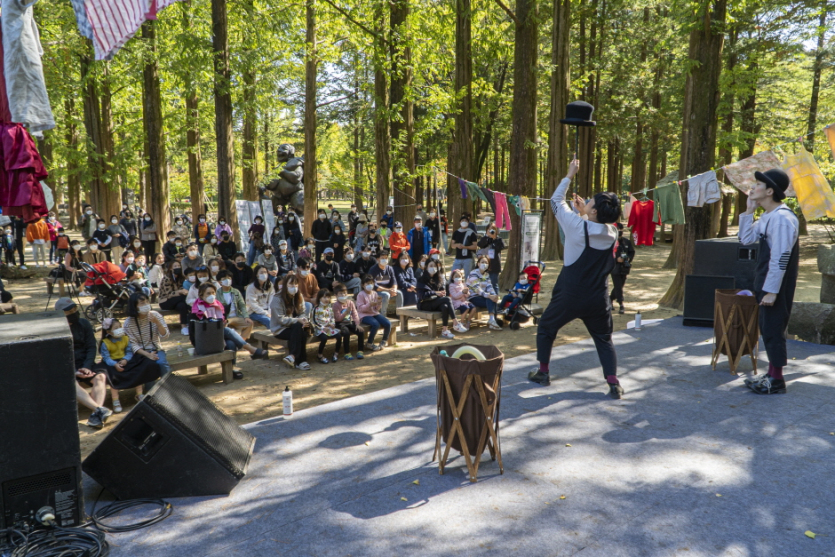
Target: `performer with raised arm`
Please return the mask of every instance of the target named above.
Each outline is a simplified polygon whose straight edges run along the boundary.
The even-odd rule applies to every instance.
[[[618,221],[621,212],[619,200],[616,194],[608,192],[599,193],[587,202],[575,194],[574,202],[579,214],[572,211],[565,199],[570,182],[579,170],[579,161],[575,159],[570,165],[567,176],[561,181],[551,199],[552,209],[565,234],[564,265],[555,285],[550,303],[540,319],[537,336],[537,357],[540,369],[529,374],[529,380],[544,386],[550,385],[549,365],[553,343],[560,328],[575,319],[582,319],[595,344],[611,398],[620,399],[624,393],[617,376],[617,360],[612,338],[613,325],[611,312],[612,308],[608,290],[608,278],[615,264],[613,249],[618,237],[617,228],[612,224]]]
[[[754,292],[760,304],[759,315],[759,326],[769,361],[768,373],[744,381],[753,392],[760,394],[778,394],[787,392],[782,368],[787,364],[786,334],[798,276],[799,264],[798,220],[793,211],[783,203],[791,180],[782,169],[772,169],[763,173],[755,171],[756,185],[748,192],[747,211],[740,215],[738,238],[744,245],[759,241],[754,284]],[[761,206],[766,212],[754,223],[754,211]]]

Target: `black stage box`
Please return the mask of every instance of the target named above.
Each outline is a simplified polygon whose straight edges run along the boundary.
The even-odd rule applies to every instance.
[[[697,240],[695,246],[693,275],[720,277],[718,276],[734,277],[735,285],[731,288],[753,290],[757,255],[759,248],[758,244],[742,245],[736,237]],[[713,314],[711,302],[711,320]]]
[[[77,526],[85,521],[81,484],[81,467],[72,337],[68,324],[62,312],[0,316],[0,528],[23,527],[27,524],[34,525],[34,514],[44,506],[53,507],[58,526]]]
[[[715,292],[718,289],[736,289],[734,277],[687,275],[685,281],[683,324],[687,326],[699,326],[712,327],[714,320]]]
[[[244,476],[255,444],[255,438],[224,413],[185,379],[174,374],[168,374],[131,411],[84,461],[83,470],[119,499],[227,495]]]

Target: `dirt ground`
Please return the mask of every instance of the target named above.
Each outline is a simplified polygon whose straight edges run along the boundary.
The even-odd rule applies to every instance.
[[[365,361],[343,361],[324,365],[314,361],[315,347],[309,350],[312,369],[306,372],[292,369],[281,362],[282,351],[271,351],[269,361],[250,361],[246,353],[240,353],[239,365],[246,377],[227,386],[220,381],[219,366],[213,366],[199,384],[201,391],[241,424],[253,422],[282,414],[282,390],[289,385],[294,394],[294,409],[299,410],[356,395],[379,390],[433,376],[433,368],[428,355],[435,346],[455,343],[494,344],[509,358],[535,351],[536,327],[529,323],[517,331],[490,332],[484,322],[467,333],[457,335],[455,340],[428,339],[426,322],[414,321],[410,323],[410,333],[399,333],[397,345],[376,353],[367,353]],[[623,330],[639,310],[644,319],[665,318],[681,314],[676,310],[658,307],[657,303],[672,281],[674,271],[661,269],[670,252],[670,244],[638,248],[632,271],[626,284],[626,315],[614,315],[615,330]],[[810,235],[801,238],[801,264],[796,301],[818,301],[820,284],[816,263],[817,245],[830,241],[822,226],[809,225]],[[22,312],[42,312],[48,298],[43,280],[38,279],[6,280],[6,289],[12,293]],[[120,396],[125,412],[112,416],[104,429],[97,431],[85,426],[89,410],[79,407],[79,421],[82,455],[88,455],[133,405],[133,391],[124,391]],[[548,261],[539,303],[546,306],[561,266],[560,261]],[[557,337],[556,346],[587,338],[587,334],[581,322],[575,321],[564,328]],[[167,317],[172,333],[166,344],[167,350],[176,350],[177,342],[188,343],[188,338],[180,336],[175,317]],[[330,343],[325,353],[331,355],[333,347]]]

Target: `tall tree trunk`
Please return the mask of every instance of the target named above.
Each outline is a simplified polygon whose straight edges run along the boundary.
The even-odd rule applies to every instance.
[[[415,171],[415,156],[413,102],[407,92],[411,90],[412,82],[411,55],[408,20],[410,11],[409,0],[393,0],[390,4],[390,52],[392,68],[391,75],[391,110],[393,114],[399,111],[399,117],[394,118],[391,123],[392,146],[395,153],[393,164],[395,219],[402,223],[408,223],[409,215],[414,216],[414,204],[419,202],[422,189],[415,187],[414,175]],[[380,211],[384,210],[386,206],[380,206]]]
[[[546,193],[543,197],[549,197],[555,190],[561,178],[565,175],[568,156],[568,128],[559,122],[563,115],[569,98],[570,70],[570,0],[553,0],[552,26],[551,77],[550,82],[551,92],[549,122],[548,158],[545,175]],[[545,240],[541,259],[552,260],[561,258],[562,253],[558,225],[551,213],[549,203],[544,203]]]
[[[79,168],[78,163],[78,147],[79,137],[76,122],[75,96],[67,95],[64,100],[64,114],[66,121],[65,128],[65,142],[69,152],[65,155],[66,163],[69,220],[68,225],[71,229],[78,226],[81,212]]]
[[[270,145],[269,124],[270,115],[267,111],[263,116],[263,122],[264,126],[263,135],[264,163],[264,175],[268,176],[271,169],[271,161],[270,157],[271,149]]]
[[[719,156],[725,166],[732,162],[732,151],[730,143],[734,125],[735,89],[735,83],[733,75],[738,59],[737,45],[738,31],[734,25],[728,34],[728,55],[726,72],[731,74],[732,78],[728,84],[723,102],[725,112],[722,127],[724,140],[719,149]],[[734,196],[730,194],[722,194],[722,208],[718,226],[717,237],[728,237],[728,224]],[[726,176],[723,180],[728,183]]]
[[[317,38],[317,24],[315,0],[306,0],[306,47],[305,82],[304,139],[305,146],[304,201],[304,216],[305,220],[304,233],[305,237],[311,235],[312,224],[317,217],[318,204],[317,197],[318,186],[317,181],[318,168],[316,132],[317,126],[317,89],[318,53],[316,44]]]
[[[197,222],[197,216],[206,212],[204,205],[205,195],[200,138],[199,101],[196,86],[194,82],[195,71],[189,68],[184,77],[184,89],[186,105],[186,137],[191,205],[193,222]],[[182,10],[181,30],[185,34],[192,29],[192,0],[181,2]],[[182,58],[187,60],[188,54],[184,49]]]
[[[233,116],[231,89],[231,74],[229,60],[230,56],[228,41],[228,22],[226,0],[211,0],[212,16],[212,36],[214,80],[213,89],[215,105],[215,127],[217,158],[217,186],[218,216],[226,218],[227,222],[235,233],[236,241],[240,238],[235,204],[236,194],[234,171],[234,153],[232,120]]]
[[[91,171],[87,200],[93,207],[96,212],[101,214],[105,210],[104,203],[104,192],[106,187],[104,183],[104,168],[105,156],[104,147],[101,136],[101,120],[99,90],[91,55],[92,45],[88,42],[88,52],[80,56],[82,87],[83,85],[83,104],[84,122],[87,138],[86,148],[89,167]],[[82,200],[86,197],[82,195]]]
[[[510,194],[531,196],[536,182],[537,160],[537,116],[537,73],[538,29],[537,0],[517,0],[514,55],[514,88],[511,119],[512,124],[510,161],[508,172],[509,183],[508,190]],[[506,260],[500,279],[501,289],[510,288],[514,284],[522,265],[520,249],[521,243],[521,228],[520,219],[514,211],[510,211],[512,226]]]
[[[472,13],[471,0],[456,0],[455,63],[454,91],[458,103],[455,115],[455,130],[452,143],[449,148],[448,167],[450,172],[467,180],[474,180],[475,167],[474,160],[472,102]],[[457,222],[463,212],[471,212],[474,206],[472,199],[463,199],[459,185],[454,178],[447,176],[448,206],[447,217],[450,223]]]
[[[169,191],[161,95],[155,35],[156,21],[148,20],[142,26],[142,38],[147,44],[147,56],[143,65],[143,82],[144,88],[143,111],[148,148],[147,156],[149,172],[147,210],[153,216],[159,234],[162,239],[171,226],[169,204]]]
[[[257,177],[257,113],[255,87],[256,77],[254,69],[248,68],[243,74],[243,81],[244,87],[243,91],[244,119],[242,151],[242,178],[243,198],[249,200],[258,200],[259,196],[256,185]]]
[[[104,168],[105,168],[104,181],[105,188],[102,193],[102,206],[98,209],[102,212],[101,216],[109,223],[111,215],[117,215],[121,209],[121,200],[120,177],[112,165],[115,158],[115,146],[112,116],[112,94],[110,86],[109,62],[104,62],[101,86],[101,134],[102,144],[105,155]]]
[[[684,176],[693,175],[715,166],[716,146],[716,113],[720,98],[719,82],[722,66],[722,52],[726,11],[726,0],[712,0],[704,9],[702,26],[691,29],[688,56],[691,62],[685,86],[681,156],[679,167]],[[686,223],[683,227],[683,242],[677,243],[678,262],[676,274],[671,285],[658,304],[679,309],[683,306],[685,277],[692,273],[694,249],[696,240],[707,238],[710,232],[711,210],[703,207],[686,207]]]
[[[387,55],[385,45],[380,38],[384,36],[386,28],[386,15],[381,4],[376,9],[376,32],[379,37],[375,40],[374,75],[375,103],[374,117],[376,173],[375,177],[376,213],[376,220],[378,224],[382,212],[389,203],[391,179],[391,144],[390,127],[388,114],[389,100],[389,92],[388,75],[385,68]]]

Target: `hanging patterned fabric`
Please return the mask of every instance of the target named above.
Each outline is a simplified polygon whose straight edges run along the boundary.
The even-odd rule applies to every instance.
[[[800,144],[798,152],[792,155],[787,155],[782,166],[789,176],[793,188],[796,193],[799,204],[806,219],[811,220],[826,217],[835,218],[835,193],[820,170],[813,156]]]
[[[772,169],[781,167],[781,163],[775,154],[771,151],[763,151],[752,156],[723,167],[726,178],[738,189],[747,195],[748,191],[753,188],[756,182],[754,175],[756,171],[763,172]],[[787,191],[787,195],[793,195],[793,190],[791,193]]]
[[[77,26],[80,34],[84,37],[93,40],[93,31],[88,19],[85,4],[85,0],[70,0],[76,17]]]

